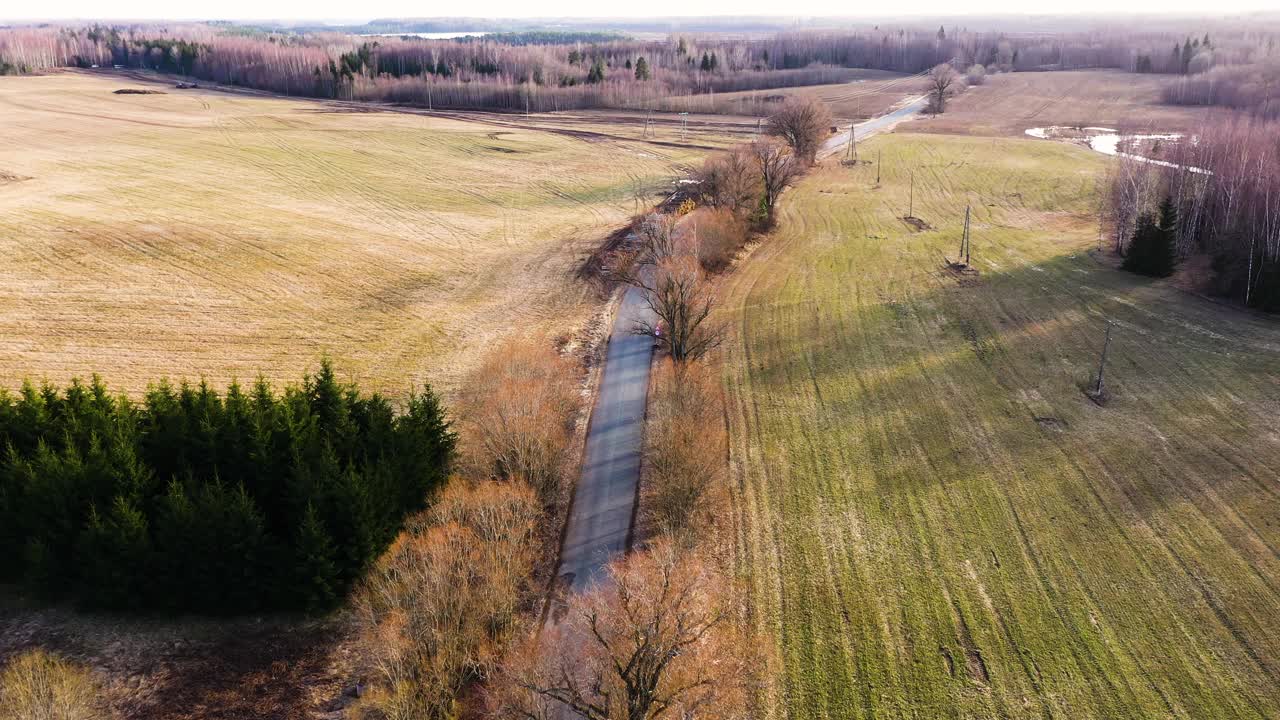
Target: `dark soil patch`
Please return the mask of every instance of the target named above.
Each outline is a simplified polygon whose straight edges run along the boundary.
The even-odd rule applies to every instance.
[[[967,668],[971,678],[975,681],[984,684],[989,684],[990,680],[989,672],[979,650],[975,648],[967,648],[966,652]]]
[[[921,219],[913,216],[905,216],[900,218],[917,232],[919,232],[934,229],[928,223]]]
[[[39,647],[91,668],[102,680],[109,703],[123,720],[312,720],[342,709],[353,700],[344,691],[355,683],[357,658],[352,630],[340,619],[310,620],[304,618],[154,619],[82,613],[64,608],[29,608],[0,598],[0,661]]]
[[[132,88],[123,88],[114,91],[113,94],[122,95],[154,95],[167,94],[162,91],[142,89]]]
[[[1068,425],[1066,422],[1058,418],[1049,416],[1037,416],[1033,419],[1043,429],[1060,432],[1066,429]]]
[[[498,146],[483,146],[488,150],[501,153],[508,154],[521,154],[521,151],[509,148],[506,148]]]
[[[960,262],[953,262],[944,257],[945,264],[944,268],[944,272],[954,278],[961,287],[973,287],[981,284],[981,273],[976,267]]]

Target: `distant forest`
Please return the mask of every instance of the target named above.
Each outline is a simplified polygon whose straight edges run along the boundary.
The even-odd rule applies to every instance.
[[[27,384],[16,395],[0,390],[0,552],[8,559],[0,568],[0,579],[21,580],[42,597],[71,599],[84,606],[131,611],[189,611],[224,614],[283,609],[322,610],[337,602],[398,533],[405,515],[423,508],[429,495],[446,480],[455,442],[441,406],[429,389],[411,396],[400,413],[387,400],[338,382],[327,362],[317,373],[278,394],[262,380],[247,389],[234,384],[221,394],[206,385],[153,385],[139,404],[112,394],[96,377],[89,385],[76,381],[63,389]]]
[[[163,26],[18,27],[0,31],[0,72],[35,72],[51,68],[120,65],[300,96],[400,103],[442,108],[485,108],[540,111],[592,107],[651,108],[658,99],[679,95],[773,88],[845,81],[853,68],[919,73],[945,61],[963,69],[978,63],[992,72],[1100,68],[1188,75],[1270,61],[1277,57],[1276,36],[1247,26],[1223,28],[1212,35],[1171,31],[1075,31],[1056,33],[981,32],[959,28],[912,29],[877,26],[843,30],[804,30],[742,36],[674,34],[659,40],[630,39],[590,30],[527,31],[439,41],[408,36],[377,37],[220,24]],[[413,23],[387,23],[385,27],[408,33]],[[1202,97],[1189,86],[1183,97]]]

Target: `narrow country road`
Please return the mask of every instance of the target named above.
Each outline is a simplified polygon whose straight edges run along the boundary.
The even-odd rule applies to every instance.
[[[588,432],[581,476],[576,486],[561,556],[559,575],[565,587],[575,592],[583,590],[600,577],[605,566],[613,557],[625,551],[637,494],[643,439],[644,420],[653,343],[650,337],[631,334],[635,322],[649,312],[640,291],[633,287],[625,291],[610,337],[605,365]]]
[[[859,141],[883,131],[891,129],[899,123],[914,116],[923,110],[927,104],[927,97],[920,96],[892,112],[867,120],[855,126],[855,138]],[[847,126],[829,138],[818,153],[818,158],[822,159],[845,149],[849,139]]]
[[[591,416],[580,479],[576,485],[562,548],[558,574],[563,588],[579,593],[600,578],[608,561],[625,551],[634,513],[639,480],[650,365],[654,347],[650,337],[631,334],[636,321],[648,313],[641,292],[631,287],[625,292],[611,334],[602,378]],[[894,111],[856,125],[855,134],[859,140],[888,129],[918,113],[927,103],[922,96]],[[848,138],[847,129],[826,141],[818,157],[826,157],[842,149]]]

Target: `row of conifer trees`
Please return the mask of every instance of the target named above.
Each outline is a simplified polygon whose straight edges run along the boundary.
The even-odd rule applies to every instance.
[[[111,394],[100,379],[59,388],[26,384],[18,394],[0,392],[0,550],[6,559],[0,572],[51,598],[69,598],[87,606],[115,609],[233,613],[279,609],[323,610],[341,596],[395,536],[406,514],[423,508],[430,491],[445,482],[455,442],[439,400],[429,389],[411,395],[400,413],[382,396],[362,394],[355,385],[340,383],[327,361],[316,374],[278,394],[263,380],[246,389],[234,384],[220,394],[206,384],[154,384],[139,404]]]

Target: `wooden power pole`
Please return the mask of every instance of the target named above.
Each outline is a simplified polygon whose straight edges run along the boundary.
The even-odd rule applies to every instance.
[[[1105,373],[1105,368],[1109,352],[1113,322],[1107,321],[1105,338],[1100,360],[1096,383],[1093,392],[1094,398],[1099,400],[1104,397],[1105,389],[1104,377]]]
[[[877,155],[876,166],[877,170],[876,181],[876,185],[879,186],[881,179],[881,150],[877,149]]]
[[[913,209],[914,189],[914,169],[910,173],[909,205],[908,217],[914,217]]]
[[[959,255],[963,260],[963,264],[967,267],[970,261],[970,223],[971,207],[967,204]]]

